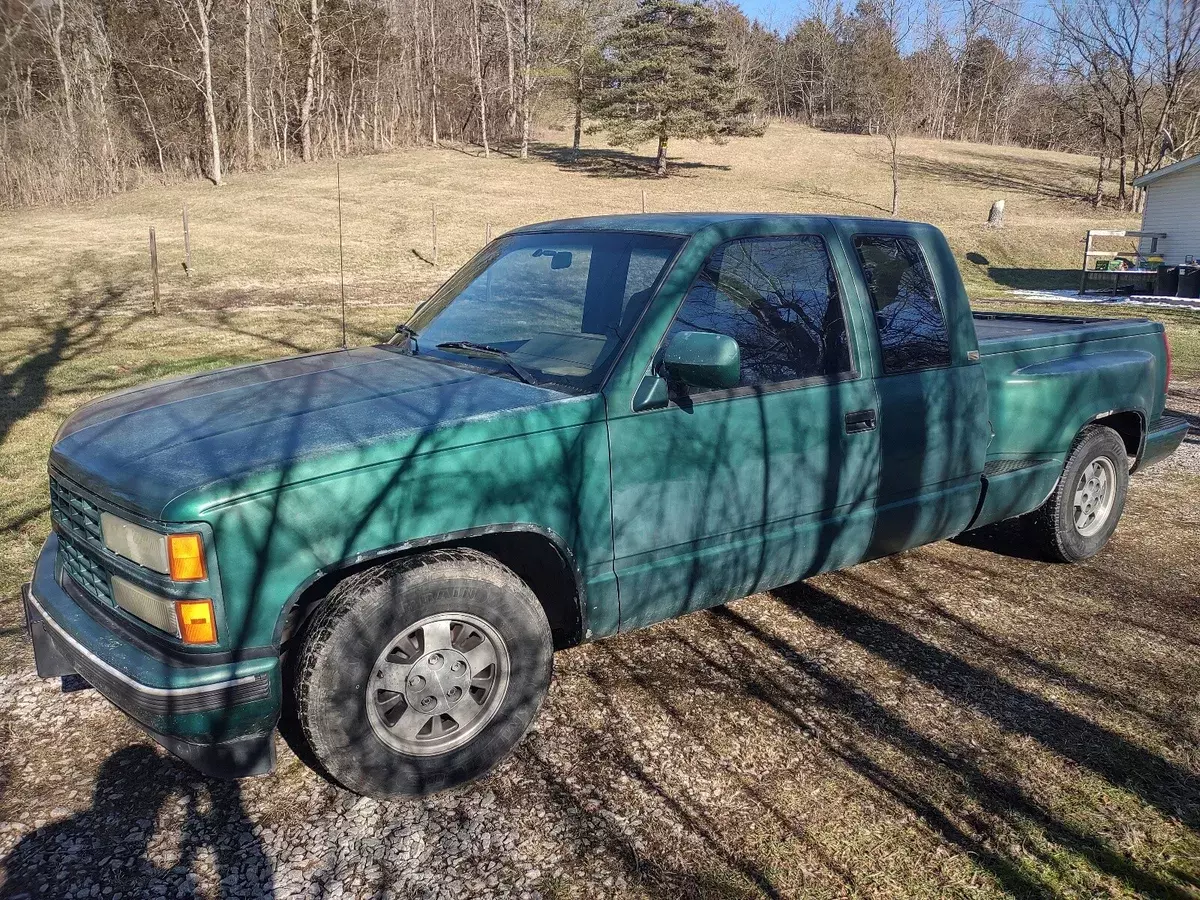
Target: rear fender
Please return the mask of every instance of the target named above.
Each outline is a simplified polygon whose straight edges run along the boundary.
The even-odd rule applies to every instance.
[[[1006,455],[1015,455],[1023,450],[1029,454],[1066,454],[1079,431],[1088,424],[1119,414],[1136,413],[1140,418],[1143,432],[1148,411],[1155,401],[1157,362],[1153,353],[1135,350],[1114,350],[1094,353],[1085,353],[1037,363],[1016,370],[1004,379],[1001,388],[1007,424],[1020,431],[1006,436],[1011,447]]]

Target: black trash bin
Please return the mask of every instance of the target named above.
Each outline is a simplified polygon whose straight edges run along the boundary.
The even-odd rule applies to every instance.
[[[1176,296],[1184,298],[1200,298],[1200,268],[1194,267],[1180,267]]]
[[[1155,295],[1165,297],[1175,296],[1179,286],[1179,268],[1175,266],[1160,265],[1157,269],[1155,284]]]

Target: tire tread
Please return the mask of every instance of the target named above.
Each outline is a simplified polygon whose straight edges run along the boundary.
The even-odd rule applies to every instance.
[[[471,548],[448,548],[429,551],[391,561],[363,570],[338,583],[308,620],[299,647],[293,685],[296,713],[303,738],[331,777],[338,780],[327,764],[331,751],[319,724],[322,713],[314,694],[317,689],[316,671],[324,659],[323,649],[335,638],[335,633],[365,595],[381,589],[396,578],[433,566],[444,568],[455,575],[482,578],[501,587],[527,594],[541,612],[535,596],[513,571],[493,557]],[[352,790],[364,792],[361,785],[342,784]],[[545,641],[549,650],[549,626],[545,623]]]
[[[1093,424],[1082,429],[1076,436],[1069,450],[1063,472],[1050,496],[1041,506],[1026,517],[1029,540],[1052,561],[1068,563],[1079,561],[1081,557],[1074,553],[1064,540],[1065,532],[1061,525],[1064,506],[1068,501],[1071,488],[1066,474],[1081,447],[1098,435],[1110,436],[1121,449],[1120,459],[1124,460],[1124,442],[1114,430],[1104,425]],[[1113,513],[1119,517],[1122,508],[1116,508]],[[1123,508],[1124,496],[1120,501]],[[1126,464],[1125,473],[1129,472]]]

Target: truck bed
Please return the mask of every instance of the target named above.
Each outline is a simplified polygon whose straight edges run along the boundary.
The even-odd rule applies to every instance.
[[[987,524],[1029,512],[1043,501],[1058,482],[1073,441],[1084,425],[1100,417],[1126,439],[1127,449],[1136,452],[1141,426],[1157,421],[1162,412],[1167,350],[1161,325],[1146,319],[1083,317],[983,312],[972,312],[987,389],[988,419],[992,434],[987,447],[984,471],[987,487],[975,524]]]
[[[1137,335],[1156,331],[1155,322],[1141,318],[1103,318],[973,311],[973,318],[981,355],[991,355],[1013,351]]]

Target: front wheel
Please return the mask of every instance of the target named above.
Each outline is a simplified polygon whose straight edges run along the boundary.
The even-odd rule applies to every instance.
[[[479,777],[508,755],[530,725],[548,688],[552,669],[551,631],[537,597],[512,571],[490,557],[472,550],[433,551],[369,570],[340,583],[311,621],[301,647],[295,687],[301,728],[315,756],[337,782],[355,792],[378,798],[429,794]]]
[[[1092,557],[1102,549],[1115,530],[1124,507],[1129,483],[1129,464],[1124,443],[1116,432],[1105,426],[1094,425],[1083,430],[1075,440],[1058,484],[1043,506],[1030,515],[1029,522],[1034,539],[1047,556],[1059,561],[1075,562]]]

